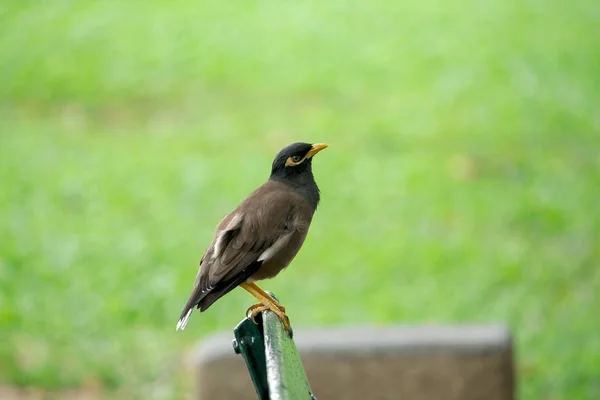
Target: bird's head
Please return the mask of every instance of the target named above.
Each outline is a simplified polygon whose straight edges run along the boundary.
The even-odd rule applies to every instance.
[[[312,144],[299,142],[288,145],[282,149],[276,156],[272,164],[271,179],[281,179],[294,182],[301,183],[307,180],[314,182],[312,174],[312,157],[316,154],[329,146],[323,143]]]

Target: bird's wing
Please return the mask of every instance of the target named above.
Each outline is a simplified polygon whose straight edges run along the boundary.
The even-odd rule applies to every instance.
[[[224,218],[218,226],[213,240],[202,258],[192,293],[181,315],[180,321],[184,326],[193,308],[197,306],[203,310],[207,308],[219,298],[247,279],[259,269],[262,263],[272,257],[277,250],[284,247],[295,227],[294,214],[296,195],[286,190],[275,190],[264,184],[254,192],[235,210]]]

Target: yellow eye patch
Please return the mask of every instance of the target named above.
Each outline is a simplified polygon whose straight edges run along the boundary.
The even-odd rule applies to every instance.
[[[295,166],[301,163],[306,159],[304,158],[303,158],[298,161],[297,162],[293,160],[293,157],[288,157],[285,164],[286,167],[291,166]]]

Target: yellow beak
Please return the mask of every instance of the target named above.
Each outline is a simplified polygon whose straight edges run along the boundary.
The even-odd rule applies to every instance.
[[[326,149],[330,145],[323,143],[312,144],[311,150],[306,154],[305,158],[310,158],[322,150]]]

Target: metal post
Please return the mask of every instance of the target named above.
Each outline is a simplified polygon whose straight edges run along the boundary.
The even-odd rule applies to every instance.
[[[256,318],[257,324],[248,318],[242,320],[234,330],[234,337],[233,346],[235,353],[242,355],[257,393],[259,400],[270,400],[275,399],[279,400],[298,399],[317,400],[312,393],[306,373],[294,341],[286,332],[278,317],[272,311],[265,311]]]

